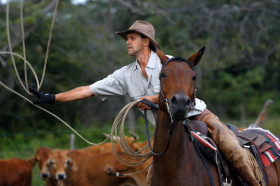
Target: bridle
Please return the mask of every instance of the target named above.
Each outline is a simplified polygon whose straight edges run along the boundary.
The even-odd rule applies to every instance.
[[[167,100],[166,95],[163,91],[162,88],[162,83],[161,78],[162,72],[165,66],[171,62],[174,61],[180,62],[184,62],[188,64],[194,72],[193,65],[193,64],[186,59],[182,57],[173,57],[175,58],[170,58],[167,62],[166,61],[162,67],[159,77],[160,81],[160,92],[165,103],[167,107],[167,110],[170,116],[171,122],[172,125],[174,122],[171,112],[171,108],[168,102],[168,98]],[[194,107],[195,105],[195,99],[197,90],[195,88],[194,90],[194,94],[193,98],[191,102],[192,107],[190,109]]]
[[[150,140],[149,141],[150,137],[149,131],[148,122],[146,110],[145,109],[146,125],[146,131],[148,138],[148,144],[151,151],[152,155],[157,156],[162,155],[166,152],[169,147],[174,125],[174,120],[171,112],[171,108],[167,98],[165,94],[162,89],[162,82],[161,80],[162,76],[162,72],[165,66],[171,62],[174,61],[187,63],[191,68],[193,71],[193,65],[187,60],[181,57],[176,57],[170,59],[163,65],[159,76],[160,82],[160,93],[167,107],[167,111],[169,115],[171,120],[169,126],[169,137],[167,147],[166,145],[165,150],[159,153],[155,152],[152,147]],[[198,146],[198,144],[197,139],[194,138],[190,127],[188,123],[188,119],[183,121],[183,126],[191,142],[192,141],[194,145],[194,146],[203,162],[204,165],[207,171],[210,181],[211,186],[215,186],[214,180],[212,175],[208,164],[204,156]],[[147,104],[155,110],[156,106],[155,104],[150,101],[144,98],[143,103]],[[195,105],[196,90],[195,88],[193,99],[191,103],[192,107],[191,106],[190,111]]]
[[[162,155],[166,152],[168,148],[170,143],[170,139],[172,135],[174,124],[174,120],[171,112],[171,108],[169,104],[165,94],[162,89],[162,85],[161,76],[163,70],[166,65],[173,61],[181,62],[185,62],[186,63],[190,66],[192,70],[194,70],[193,67],[192,63],[185,59],[181,57],[173,57],[175,58],[171,58],[163,64],[159,77],[160,81],[160,93],[167,107],[167,111],[169,115],[171,120],[169,126],[170,124],[169,131],[169,136],[168,143],[164,151],[160,153],[155,152],[152,147],[150,140],[148,140],[148,144],[152,154],[157,156]],[[148,138],[149,139],[150,139],[150,135],[149,131],[147,115],[145,109],[146,127],[146,131]],[[194,107],[195,105],[196,88],[194,91],[194,96],[192,102],[191,101],[192,106],[190,109]],[[155,104],[151,102],[150,102],[149,107],[150,105],[153,109],[155,106],[154,106]],[[144,103],[147,104],[148,101],[149,103],[149,100],[144,99]],[[189,137],[191,137],[191,135],[189,135],[189,132],[187,132]],[[184,122],[185,124],[185,121]]]

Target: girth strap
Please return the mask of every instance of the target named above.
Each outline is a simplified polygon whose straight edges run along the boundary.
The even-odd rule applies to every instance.
[[[194,140],[192,140],[197,152],[198,152],[199,155],[205,167],[208,174],[211,185],[211,186],[215,186],[214,179],[210,170],[210,168],[208,162],[207,162],[205,157],[198,146],[198,142],[197,139],[193,137],[191,133],[190,128],[186,120],[183,123],[184,128],[187,134],[188,133],[192,136],[189,136],[189,137]]]
[[[208,137],[205,137],[205,139],[206,139],[217,149],[218,149],[217,153],[218,155],[218,160],[219,162],[217,166],[218,166],[218,169],[220,171],[219,175],[220,177],[221,183],[223,183],[223,178],[230,180],[231,178],[231,176],[228,165],[222,156],[217,146],[213,139]],[[223,170],[223,173],[225,174],[222,175],[222,171],[220,170],[220,166]],[[222,177],[221,179],[221,175]]]

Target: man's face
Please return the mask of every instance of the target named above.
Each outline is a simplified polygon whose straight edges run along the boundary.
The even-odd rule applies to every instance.
[[[145,41],[149,39],[145,38],[147,39],[143,39],[139,33],[134,32],[132,33],[127,34],[127,46],[128,54],[134,56],[135,56],[143,51],[143,49],[146,45],[147,41]]]

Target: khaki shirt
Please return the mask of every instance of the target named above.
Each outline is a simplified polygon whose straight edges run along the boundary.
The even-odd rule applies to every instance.
[[[121,68],[121,69],[117,70],[103,79],[94,83],[90,87],[94,94],[104,100],[108,97],[114,95],[128,95],[135,101],[141,100],[142,97],[147,96],[158,95],[160,91],[160,86],[159,73],[160,75],[162,65],[159,58],[156,53],[155,54],[152,50],[148,64],[146,68],[146,71],[148,75],[148,82],[144,77],[140,66],[136,59],[135,62]],[[193,110],[188,113],[188,117],[189,117],[201,114],[206,108],[206,104],[203,101],[196,98],[196,104]],[[156,123],[151,118],[151,115],[149,119],[152,123]],[[150,115],[151,113],[146,112]]]

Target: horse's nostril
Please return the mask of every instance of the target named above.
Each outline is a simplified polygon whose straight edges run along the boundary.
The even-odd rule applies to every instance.
[[[190,103],[191,105],[191,99],[189,97],[186,102],[188,106]]]
[[[177,100],[176,95],[172,97],[171,102],[173,104],[177,104]]]
[[[191,102],[191,101],[190,97],[186,96],[187,95],[176,94],[176,95],[172,97],[171,102],[172,105],[176,105],[178,104],[182,105],[186,105],[186,106],[190,104]]]

